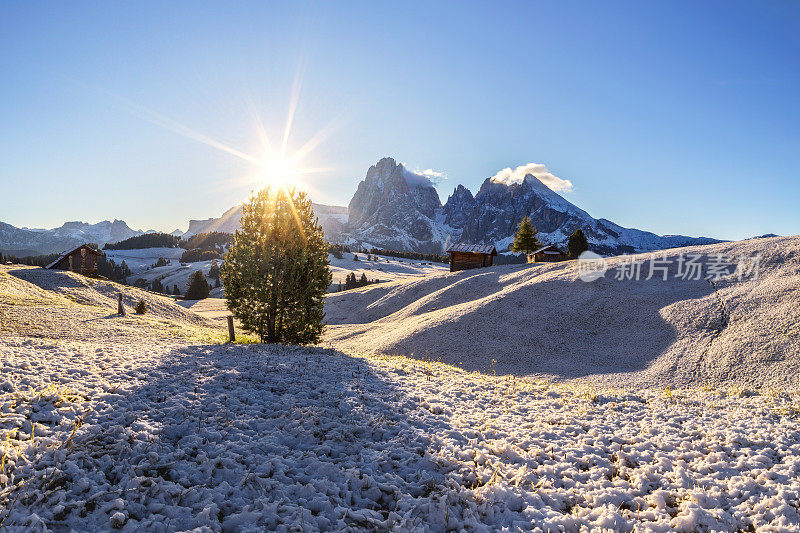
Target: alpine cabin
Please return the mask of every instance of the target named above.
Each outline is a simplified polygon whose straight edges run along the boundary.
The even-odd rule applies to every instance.
[[[54,261],[44,268],[51,269],[66,270],[78,273],[87,276],[96,276],[98,271],[97,262],[97,257],[105,257],[105,254],[93,248],[86,244],[84,244],[72,250],[62,254]]]
[[[536,250],[527,256],[528,263],[551,262],[556,262],[568,260],[567,254],[555,246],[553,245],[547,245]]]
[[[497,256],[497,252],[494,245],[482,245],[462,243],[452,245],[446,249],[450,256],[450,272],[485,267],[489,267],[493,265],[493,257]]]

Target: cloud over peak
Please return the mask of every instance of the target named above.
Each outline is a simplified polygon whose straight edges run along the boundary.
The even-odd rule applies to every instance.
[[[443,180],[447,179],[446,173],[429,169],[420,170],[420,169],[411,170],[404,166],[405,176],[407,183],[411,186],[415,186],[432,187],[439,184]]]
[[[519,166],[514,169],[508,167],[501,170],[489,179],[494,182],[503,183],[508,185],[522,182],[527,175],[533,175],[553,191],[562,192],[572,192],[573,188],[573,183],[569,180],[560,178],[551,173],[544,164],[533,163]]]

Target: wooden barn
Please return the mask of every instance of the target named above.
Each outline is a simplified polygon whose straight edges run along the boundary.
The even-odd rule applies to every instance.
[[[450,256],[450,272],[475,268],[488,267],[493,265],[493,257],[497,256],[497,251],[493,245],[479,245],[473,244],[462,243],[452,245],[446,249]]]
[[[62,254],[54,261],[44,268],[51,269],[67,270],[89,276],[96,276],[98,271],[97,262],[97,257],[105,257],[105,254],[85,244]]]
[[[556,262],[568,260],[568,255],[554,245],[547,245],[542,247],[530,254],[528,254],[528,263],[551,262]]]

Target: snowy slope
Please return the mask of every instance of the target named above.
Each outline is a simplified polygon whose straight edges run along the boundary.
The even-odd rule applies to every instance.
[[[329,295],[325,312],[330,325],[327,340],[335,348],[430,357],[470,370],[569,379],[579,378],[607,383],[656,386],[738,382],[765,385],[800,384],[800,237],[753,240],[670,250],[658,255],[672,261],[667,282],[656,276],[647,281],[649,254],[635,257],[644,262],[641,281],[613,279],[621,266],[631,262],[630,257],[610,258],[607,277],[590,283],[577,279],[575,262],[497,267],[436,275]],[[719,253],[737,257],[762,255],[758,278],[729,276],[716,281],[716,288],[705,280],[675,279],[679,254],[701,254],[709,262]]]
[[[441,263],[405,259],[367,254],[342,253],[342,260],[329,255],[330,268],[333,278],[331,290],[335,290],[339,282],[344,283],[345,277],[353,271],[358,279],[364,273],[369,280],[377,279],[384,282],[406,279],[422,278],[449,270],[449,265]],[[353,261],[354,255],[358,256],[359,261]],[[368,260],[367,255],[373,258]]]
[[[161,315],[113,317],[102,299],[95,305],[68,301],[64,293],[84,302],[94,301],[107,285],[68,274],[0,266],[0,521],[8,531],[347,531],[796,531],[800,525],[800,397],[796,390],[737,388],[625,390],[544,382],[467,372],[449,366],[393,356],[356,356],[329,349],[201,343],[196,318]],[[59,329],[45,327],[51,318]]]

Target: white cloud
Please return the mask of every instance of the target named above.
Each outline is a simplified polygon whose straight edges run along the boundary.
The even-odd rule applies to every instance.
[[[530,174],[534,176],[544,183],[547,187],[554,191],[561,192],[572,192],[573,188],[572,181],[560,178],[549,172],[544,164],[530,163],[516,167],[515,169],[507,168],[501,170],[491,178],[492,181],[509,184],[522,182],[525,177]]]
[[[411,186],[425,186],[432,187],[438,184],[443,180],[447,179],[446,173],[429,169],[419,170],[421,169],[410,170],[404,166],[406,182]]]

